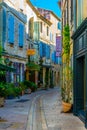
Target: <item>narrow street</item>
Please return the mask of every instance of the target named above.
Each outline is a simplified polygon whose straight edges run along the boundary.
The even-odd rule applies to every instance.
[[[40,95],[35,97],[32,103],[31,109],[30,112],[28,119],[27,129],[25,130],[87,130],[84,128],[84,124],[76,117],[72,115],[74,114],[70,113],[61,113],[62,108],[61,103],[61,101],[60,88],[54,88],[56,89],[52,89],[46,92],[46,94],[40,94]]]
[[[60,88],[57,87],[53,89],[43,90],[38,90],[37,92],[27,95],[23,95],[25,96],[20,97],[20,99],[18,99],[6,100],[5,105],[4,107],[0,108],[0,116],[3,120],[1,121],[0,119],[0,130],[86,130],[83,123],[76,117],[71,113],[61,113],[62,108],[61,103]]]

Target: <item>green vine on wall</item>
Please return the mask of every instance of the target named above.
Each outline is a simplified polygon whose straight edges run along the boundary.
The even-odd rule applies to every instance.
[[[64,27],[63,34],[63,44],[64,54],[69,54],[70,52],[70,30],[69,25],[67,25]]]

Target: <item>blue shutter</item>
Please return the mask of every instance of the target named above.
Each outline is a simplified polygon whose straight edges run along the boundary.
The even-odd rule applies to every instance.
[[[12,44],[14,43],[14,17],[11,15],[9,15],[8,20],[8,42]]]
[[[61,24],[62,23],[58,22],[58,29],[61,29]]]
[[[54,50],[54,63],[56,63],[56,52]]]
[[[47,56],[46,55],[46,44],[44,43],[42,43],[42,47],[43,51],[42,49],[43,53],[43,57]]]
[[[3,9],[3,46],[4,48],[4,43],[6,39],[6,11],[7,10]]]
[[[48,45],[46,45],[46,57],[48,60]]]
[[[42,43],[40,43],[39,46],[39,52],[41,58],[43,54],[42,53]]]
[[[50,57],[50,46],[48,45],[46,45],[46,58],[49,59]]]
[[[56,57],[56,64],[58,64],[58,57]]]
[[[56,53],[55,50],[52,54],[52,62],[56,63]]]
[[[54,62],[54,51],[52,54],[52,62]]]
[[[50,60],[50,46],[48,46],[48,57]]]
[[[58,57],[58,64],[62,64],[62,58],[60,57]]]
[[[19,24],[19,47],[23,47],[24,41],[24,25],[23,24]]]

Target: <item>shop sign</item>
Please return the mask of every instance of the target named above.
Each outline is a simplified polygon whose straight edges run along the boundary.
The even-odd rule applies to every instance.
[[[35,55],[36,51],[35,49],[29,49],[28,48],[27,53],[28,56]]]

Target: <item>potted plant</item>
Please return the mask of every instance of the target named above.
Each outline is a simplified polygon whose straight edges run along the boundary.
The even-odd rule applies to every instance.
[[[26,84],[25,86],[24,82],[20,82],[19,85],[20,90],[21,88],[21,94],[24,95],[26,88]]]
[[[6,90],[6,84],[1,82],[0,83],[0,107],[4,106],[4,101],[7,95]]]
[[[15,87],[14,83],[9,83],[5,86],[7,86],[6,89],[6,91],[7,95],[6,95],[8,99],[12,99],[16,97]]]
[[[33,82],[29,83],[31,84],[30,87],[31,91],[34,92],[37,90],[38,86]]]
[[[70,32],[69,25],[67,25],[64,27],[63,34],[63,45],[62,54],[63,52],[62,59],[63,64],[62,67],[62,89],[61,90],[62,98],[63,112],[67,112],[70,111],[70,110],[72,106],[72,97],[73,99],[72,94],[72,70],[70,66]]]

